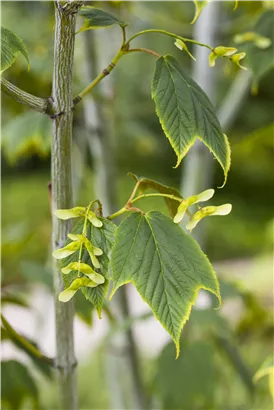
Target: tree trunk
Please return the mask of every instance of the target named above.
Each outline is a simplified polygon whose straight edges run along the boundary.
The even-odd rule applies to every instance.
[[[53,120],[52,151],[51,156],[52,206],[52,245],[53,251],[63,246],[71,227],[70,222],[58,220],[54,215],[55,209],[69,208],[73,205],[72,190],[71,162],[72,128],[73,117],[72,76],[76,13],[82,2],[77,1],[65,3],[57,2],[55,6],[55,33],[54,56],[53,85],[52,95],[54,108],[57,114]],[[63,282],[60,271],[59,261],[53,260],[53,270],[55,293],[56,331],[56,363],[60,400],[60,410],[74,410],[78,408],[77,397],[76,362],[74,351],[73,320],[74,316],[74,302],[62,303],[58,301],[58,295],[63,289]]]

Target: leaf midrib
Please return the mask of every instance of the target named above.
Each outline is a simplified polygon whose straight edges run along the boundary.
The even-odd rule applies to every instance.
[[[179,100],[176,87],[175,84],[175,82],[170,69],[169,67],[169,63],[164,59],[166,66],[170,75],[171,80],[173,84],[173,86],[175,93],[177,104],[176,103],[176,108],[177,114],[179,118],[179,123],[180,135],[181,133],[181,125],[180,127],[181,119],[181,111],[179,108]],[[189,144],[186,146],[189,146],[193,137],[194,136],[191,136],[188,130],[188,128],[186,128],[188,132],[188,135],[190,139]],[[179,140],[179,152],[181,152],[181,148],[180,137]],[[188,84],[181,75],[180,75],[187,85],[189,85]],[[185,147],[183,147],[183,152],[185,149]],[[178,70],[176,70],[179,74]],[[174,68],[173,64],[172,67]]]
[[[164,275],[163,274],[162,268],[164,265],[160,255],[160,251],[158,245],[157,246],[157,241],[154,234],[153,229],[150,223],[149,222],[149,215],[148,218],[145,214],[145,218],[148,225],[150,229],[151,233],[155,246],[156,251],[160,262],[161,267],[160,274],[164,283],[164,290],[167,302],[169,299],[169,295],[168,297],[167,291],[165,285],[166,284]],[[175,336],[177,335],[177,331],[175,330],[173,322],[173,315],[170,309],[170,307],[168,303],[167,304],[169,313],[171,320],[172,327],[174,336]]]
[[[193,91],[191,91],[191,94],[192,102],[194,98],[195,100],[199,105],[201,109],[201,111],[203,115],[203,119],[204,125],[206,125],[206,121],[213,128],[219,137],[222,134],[219,126],[213,123],[208,119],[208,116],[207,111],[215,120],[215,117],[210,110],[210,109],[203,104],[201,102],[197,97]],[[200,93],[202,92],[197,88],[188,83],[187,79],[183,77],[179,70],[175,67],[172,63],[167,63],[167,67],[170,64],[190,89]],[[198,124],[194,101],[192,104],[195,117],[195,121],[197,125]],[[218,159],[218,157],[217,153],[215,149],[213,150],[212,148],[212,150],[217,157]],[[205,127],[205,129],[208,129],[208,124]],[[196,132],[198,135],[197,126],[196,128]],[[198,137],[202,138],[201,136],[197,135],[195,136]],[[170,73],[172,80],[173,80],[172,74]],[[224,166],[226,167],[227,164],[225,162]],[[226,157],[226,155],[224,152],[224,156]],[[174,88],[176,89],[175,85]],[[218,149],[220,149],[219,146]],[[174,85],[174,80],[173,83]]]
[[[142,215],[140,219],[135,233],[134,236],[133,240],[126,258],[125,258],[122,269],[121,268],[121,272],[119,276],[121,279],[122,273],[123,275],[125,265],[129,258],[134,244],[135,244],[136,237],[139,231],[141,222],[142,222]]]

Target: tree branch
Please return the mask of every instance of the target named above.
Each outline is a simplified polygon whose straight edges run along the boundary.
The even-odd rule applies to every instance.
[[[33,95],[22,90],[5,79],[6,78],[1,77],[1,89],[4,93],[12,98],[16,101],[33,109],[41,113],[48,114],[52,114],[51,99],[44,99]]]
[[[110,74],[110,73],[115,67],[117,63],[120,59],[126,52],[121,49],[119,51],[109,65],[100,73],[97,76],[88,86],[73,99],[74,106],[79,103],[82,99],[84,97],[103,79]]]

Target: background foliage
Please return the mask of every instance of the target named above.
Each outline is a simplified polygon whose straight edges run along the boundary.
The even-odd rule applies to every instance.
[[[166,409],[267,409],[272,405],[265,377],[254,384],[252,377],[272,351],[273,321],[271,316],[273,297],[271,286],[273,221],[273,101],[274,86],[271,54],[263,61],[256,55],[261,51],[248,44],[235,46],[249,53],[247,62],[256,72],[253,93],[249,92],[229,133],[232,155],[232,166],[225,188],[216,192],[215,197],[219,203],[232,202],[234,211],[225,218],[211,218],[207,224],[205,251],[212,261],[221,280],[221,293],[224,300],[224,306],[217,312],[211,308],[211,298],[201,299],[182,335],[182,355],[175,362],[173,346],[162,344],[155,355],[140,344],[139,357],[149,406]],[[53,356],[52,344],[48,347],[45,340],[54,339],[54,334],[46,329],[47,337],[43,341],[35,329],[27,326],[28,319],[33,316],[47,327],[48,322],[46,309],[39,305],[39,300],[50,300],[52,288],[49,259],[49,250],[51,225],[48,194],[50,141],[50,120],[28,110],[2,94],[2,295],[3,313],[18,332],[39,342],[39,347],[49,356]],[[113,73],[113,90],[105,104],[113,110],[114,155],[117,166],[117,188],[119,205],[124,205],[133,182],[125,175],[129,171],[155,179],[179,189],[180,172],[173,169],[175,156],[159,125],[150,95],[150,85],[155,62],[151,56],[146,55],[126,57]],[[15,63],[4,76],[12,82],[35,95],[46,97],[51,94],[51,77],[53,54],[53,4],[49,2],[1,2],[2,25],[17,33],[27,45],[31,68],[29,72],[23,57],[19,56]],[[6,408],[34,408],[49,409],[56,408],[57,398],[51,376],[35,366],[33,361],[18,344],[14,347],[10,333],[3,331],[2,398]],[[98,6],[109,10],[122,20],[131,21],[134,31],[157,26],[183,35],[192,36],[193,26],[188,25],[193,17],[194,7],[192,2],[105,2]],[[79,367],[80,378],[79,382],[80,408],[108,408],[112,392],[107,387],[103,358],[106,353],[106,341],[102,338],[83,344]],[[74,163],[75,185],[78,204],[86,204],[93,198],[94,162],[83,146],[85,135],[83,111],[79,104],[75,113]],[[264,2],[240,2],[237,10],[232,14],[231,2],[224,2],[221,9],[218,35],[220,44],[233,45],[235,35],[249,30],[257,24]],[[179,59],[187,72],[191,73],[191,59],[174,47],[173,40],[153,34],[142,38],[142,45],[164,54],[173,54]],[[218,92],[215,99],[218,107],[238,72],[236,68],[220,58],[214,67]],[[80,293],[77,297],[77,314],[83,324],[77,321],[77,328],[95,325],[88,332],[93,333],[101,325]],[[75,77],[75,94],[85,86],[80,68],[83,58],[79,52],[83,39],[83,32],[76,36]],[[214,187],[222,184],[222,174],[216,165],[214,169]],[[147,332],[151,322],[148,315],[141,318]],[[122,328],[113,326],[111,332],[124,332],[129,324],[124,323]],[[24,311],[25,322],[16,320],[18,310]],[[104,312],[104,323],[113,321],[110,312]],[[252,62],[259,63],[259,59],[268,70],[257,69]],[[109,30],[109,36],[119,35],[117,26]],[[15,371],[26,386],[11,377]],[[156,202],[150,198],[147,208],[156,207]],[[135,322],[134,331],[140,329],[140,320]],[[122,384],[127,385],[127,378],[125,374],[121,379]],[[268,9],[267,21],[274,12]],[[267,35],[264,23],[261,35]],[[226,397],[230,397],[229,408]]]

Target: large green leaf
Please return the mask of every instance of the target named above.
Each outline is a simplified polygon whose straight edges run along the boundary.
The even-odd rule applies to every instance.
[[[22,39],[16,34],[8,29],[1,26],[1,72],[6,70],[13,64],[16,59],[18,53],[21,52],[26,59],[29,66],[29,59],[27,50],[25,45]]]
[[[48,155],[50,151],[51,141],[51,123],[48,117],[35,112],[26,112],[16,117],[14,117],[3,126],[2,131],[2,142],[3,151],[5,155],[11,163],[15,163],[20,158],[28,157],[34,154],[44,157]]]
[[[246,57],[247,65],[252,71],[254,76],[255,81],[258,83],[267,72],[274,68],[274,10],[268,10],[262,13],[256,22],[251,28],[252,31],[265,37],[270,38],[272,42],[270,46],[265,49],[258,48],[253,42],[247,43],[239,48],[247,53]]]
[[[169,56],[163,56],[158,59],[156,63],[156,67],[152,83],[152,96],[156,105],[156,111],[165,134],[174,150],[177,156],[176,168],[198,137],[205,144],[216,158],[224,170],[225,180],[230,166],[230,149],[227,137],[223,133],[218,119],[213,106],[207,96],[197,83],[188,76],[173,57]]]
[[[142,193],[148,190],[153,190],[158,192],[164,194],[172,195],[179,198],[182,198],[180,192],[175,188],[167,186],[156,181],[148,178],[142,177],[137,177],[135,174],[129,173],[135,180],[138,184],[138,190]],[[170,216],[173,218],[177,212],[178,206],[179,205],[178,201],[174,200],[170,198],[162,198],[164,199],[169,210]]]
[[[216,392],[216,366],[214,354],[214,346],[207,342],[195,341],[188,345],[185,342],[182,347],[182,352],[178,360],[174,361],[172,345],[168,344],[163,350],[156,364],[156,372],[154,382],[154,391],[163,403],[163,408],[167,410],[174,409],[182,409],[186,410],[197,409],[209,409],[214,408],[214,396]]]
[[[31,398],[34,405],[34,408],[38,408],[38,389],[36,384],[33,378],[26,367],[18,361],[12,360],[2,361],[1,364],[1,399],[3,404],[8,405],[8,407],[14,410],[18,410],[21,406],[23,401],[27,397]]]
[[[191,308],[197,296],[199,289],[203,288],[210,291],[220,299],[219,287],[215,273],[207,258],[201,250],[196,242],[168,217],[158,212],[153,211],[146,214],[135,212],[130,214],[119,226],[116,231],[114,248],[112,254],[112,268],[114,285],[111,297],[119,287],[129,282],[133,282],[144,301],[148,303],[154,314],[171,336],[175,343],[178,357],[179,351],[179,341],[181,331],[190,314]]]
[[[106,27],[110,27],[114,25],[118,25],[122,27],[124,27],[126,24],[122,21],[118,19],[114,16],[102,10],[90,6],[86,6],[81,8],[79,15],[83,17],[85,22],[78,32],[80,32],[91,29],[94,29]]]
[[[114,233],[117,226],[105,218],[103,218],[103,227],[99,228],[94,227],[89,221],[87,224],[87,229],[86,234],[94,246],[95,246],[103,250],[103,255],[100,256],[100,262],[101,268],[99,273],[105,277],[105,282],[102,284],[94,288],[81,288],[81,290],[84,295],[95,307],[98,313],[99,317],[101,317],[102,308],[108,291],[110,274],[109,273],[109,255],[113,245],[114,239]],[[77,276],[77,271],[73,271],[68,274],[63,274],[63,277],[65,288],[68,288]],[[62,260],[62,267],[67,266],[69,263],[78,261],[79,252],[77,252]],[[78,234],[82,233],[84,220],[82,220],[77,223],[72,231],[73,234]],[[84,247],[81,260],[85,263],[90,264],[90,259],[87,251]],[[66,244],[70,243],[72,241],[68,240]]]

